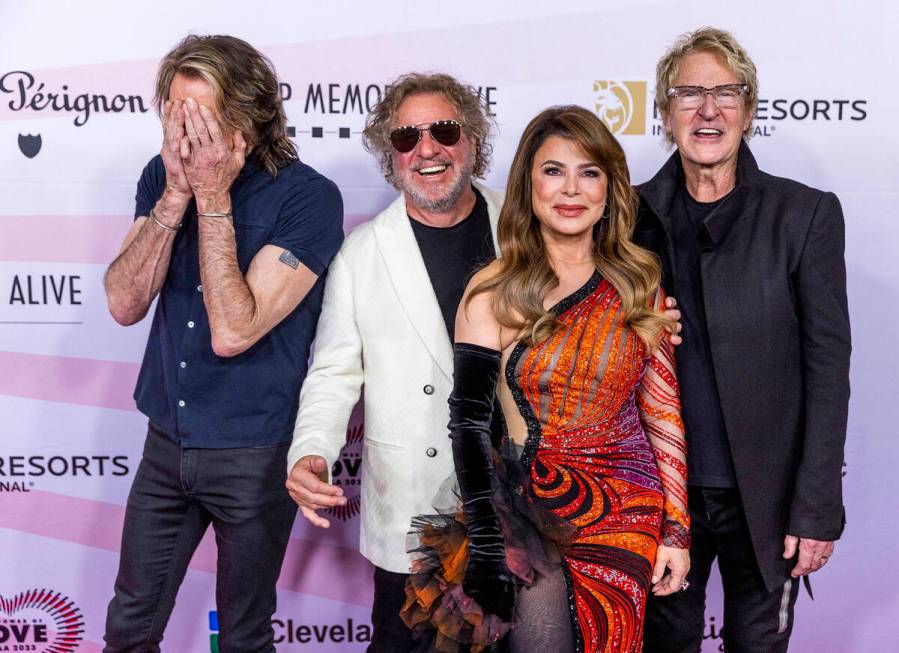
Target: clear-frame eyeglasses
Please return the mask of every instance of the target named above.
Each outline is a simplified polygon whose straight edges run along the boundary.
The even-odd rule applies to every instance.
[[[677,86],[669,88],[666,94],[669,98],[676,99],[678,108],[685,110],[696,110],[704,103],[706,95],[711,95],[719,109],[733,109],[738,107],[743,98],[749,91],[749,86],[742,84],[725,84],[710,88],[699,86]]]

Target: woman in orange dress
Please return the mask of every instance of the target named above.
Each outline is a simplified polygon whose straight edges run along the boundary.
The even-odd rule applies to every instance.
[[[642,649],[642,626],[647,592],[665,595],[681,589],[689,566],[685,450],[672,347],[664,332],[672,321],[661,313],[660,269],[654,256],[631,242],[636,205],[622,148],[594,114],[580,107],[553,107],[539,114],[526,128],[513,162],[497,233],[502,256],[473,277],[457,315],[450,425],[461,505],[459,515],[422,517],[416,524],[420,555],[409,583],[404,618],[415,630],[437,634],[426,645],[438,650],[483,650],[509,632],[507,643],[514,652],[639,653]],[[500,404],[504,425],[501,439],[490,432],[495,405]]]

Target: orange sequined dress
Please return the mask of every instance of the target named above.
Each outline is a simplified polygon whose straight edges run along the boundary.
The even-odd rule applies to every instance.
[[[621,323],[621,299],[614,287],[596,273],[583,287],[554,306],[561,327],[545,341],[529,346],[519,342],[511,351],[504,370],[506,382],[529,431],[518,466],[524,477],[525,492],[533,508],[570,525],[561,557],[577,653],[640,653],[645,605],[658,544],[689,548],[684,431],[680,416],[672,347],[665,337],[656,352],[649,354],[639,338]],[[454,641],[459,627],[445,628],[446,618],[434,614],[446,611],[446,598],[448,585],[457,593],[465,558],[455,555],[461,548],[444,536],[449,529],[437,529],[421,540],[429,546],[439,541],[442,568],[436,579],[413,571],[413,584],[407,585],[408,605],[417,607],[418,615],[404,615],[410,627],[427,618]],[[511,542],[507,541],[507,560],[511,565]],[[440,646],[436,650],[464,650]]]
[[[671,346],[665,338],[656,352],[648,356],[642,341],[620,323],[621,300],[614,287],[595,273],[587,285],[554,307],[563,325],[552,337],[531,347],[518,344],[511,353],[505,371],[506,380],[529,430],[521,463],[530,470],[531,499],[578,527],[563,561],[578,650],[586,652],[625,653],[642,651],[642,623],[657,545],[689,547],[684,436]]]

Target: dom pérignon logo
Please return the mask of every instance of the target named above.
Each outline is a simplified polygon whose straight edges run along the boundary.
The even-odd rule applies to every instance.
[[[594,81],[593,90],[596,94],[595,103],[595,110],[598,116],[613,134],[636,135],[646,134],[646,117],[647,83],[643,81],[628,81],[598,80]]]
[[[20,150],[26,157],[31,158],[35,157],[39,152],[42,146],[42,139],[40,134],[34,135],[27,134],[29,135],[18,134],[18,145]]]
[[[32,651],[38,653],[69,653],[75,651],[83,637],[84,629],[84,621],[81,611],[68,597],[46,589],[33,589],[21,593],[11,598],[0,596],[0,651]]]

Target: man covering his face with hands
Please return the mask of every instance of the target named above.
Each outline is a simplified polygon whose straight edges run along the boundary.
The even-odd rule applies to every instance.
[[[284,491],[284,464],[296,417],[296,399],[307,369],[307,359],[322,301],[324,274],[343,237],[341,195],[334,184],[300,161],[286,133],[286,118],[271,63],[246,42],[227,36],[189,36],[162,59],[157,78],[156,99],[163,122],[163,146],[145,168],[137,186],[135,220],[104,280],[111,314],[123,326],[139,322],[158,299],[135,395],[137,406],[150,420],[144,452],[129,497],[125,517],[120,566],[107,617],[105,651],[157,651],[190,558],[210,523],[214,528],[218,550],[216,597],[218,606],[220,651],[274,651],[271,617],[276,607],[275,587],[297,507]]]

